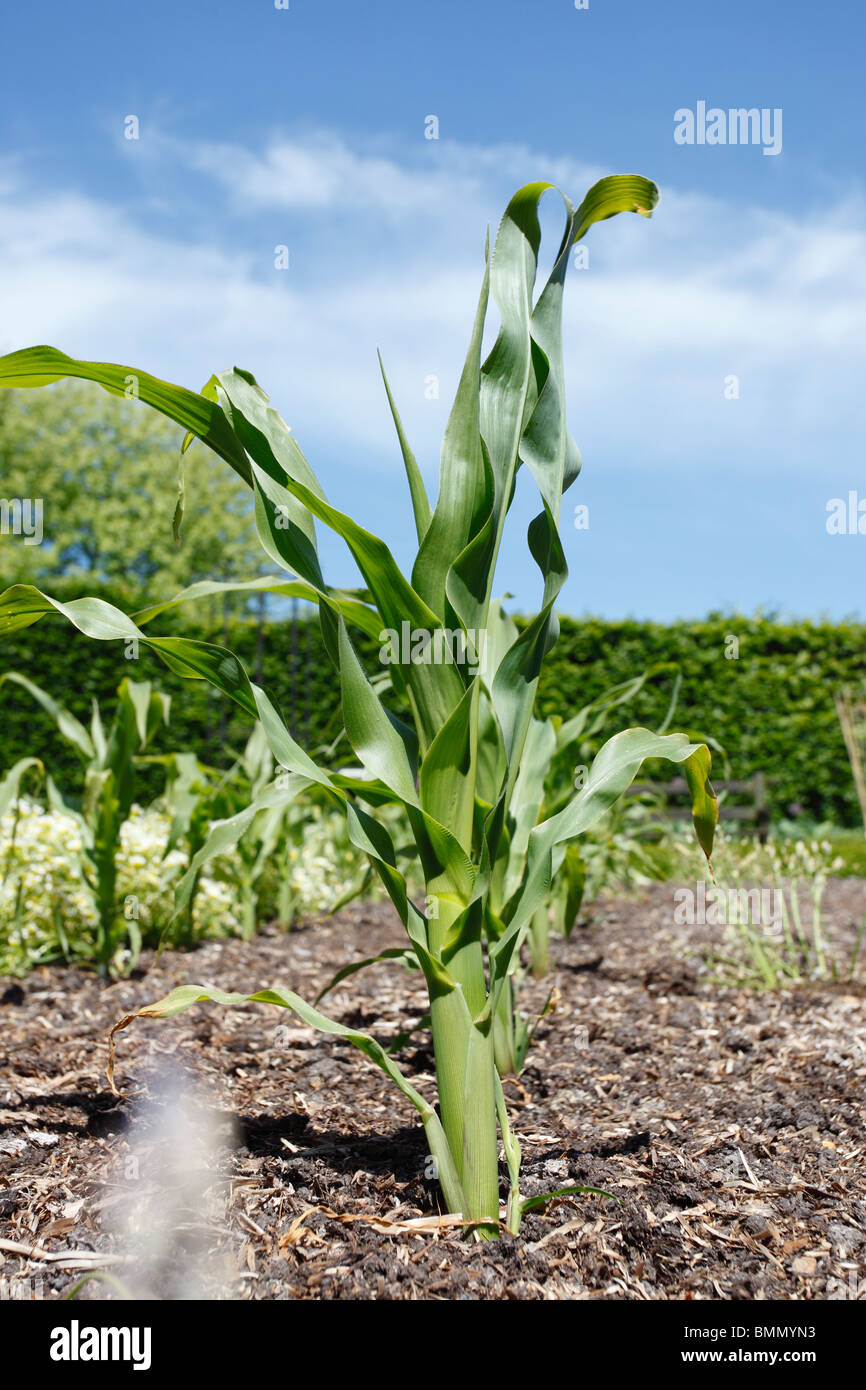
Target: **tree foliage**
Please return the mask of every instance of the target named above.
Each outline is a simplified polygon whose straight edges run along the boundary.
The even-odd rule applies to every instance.
[[[236,476],[214,464],[210,450],[200,443],[184,457],[187,505],[181,545],[172,538],[172,489],[179,470],[182,430],[131,398],[123,406],[91,383],[69,381],[40,392],[14,391],[0,395],[0,496],[5,499],[42,499],[43,543],[25,544],[22,535],[0,535],[0,578],[4,583],[33,582],[67,577],[109,584],[116,592],[147,586],[149,596],[167,597],[198,579],[231,579],[261,567],[248,491]]]

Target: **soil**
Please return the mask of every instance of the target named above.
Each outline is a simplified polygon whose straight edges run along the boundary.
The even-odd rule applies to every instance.
[[[118,1100],[105,1082],[106,1032],[114,1021],[188,980],[244,992],[283,983],[309,999],[343,964],[405,942],[389,905],[359,905],[284,936],[268,929],[253,942],[207,942],[191,953],[144,958],[132,979],[106,983],[79,969],[41,968],[22,981],[0,979],[0,1282],[7,1297],[58,1297],[95,1270],[80,1299],[118,1296],[105,1271],[139,1295],[247,1299],[866,1299],[866,998],[862,978],[766,993],[717,985],[708,976],[703,955],[719,929],[674,925],[672,885],[659,885],[639,900],[598,901],[569,941],[553,941],[553,972],[544,982],[524,981],[520,1003],[538,1013],[552,988],[552,1011],[540,1021],[523,1075],[505,1082],[514,1129],[522,1143],[524,1196],[579,1182],[613,1195],[569,1197],[525,1218],[520,1235],[479,1244],[435,1220],[439,1202],[416,1113],[380,1072],[346,1042],[313,1032],[292,1015],[263,1005],[201,1006],[168,1021],[138,1021],[118,1037]],[[388,1042],[423,1018],[421,975],[390,962],[347,978],[324,1005],[334,1017]],[[825,899],[827,933],[849,957],[866,904],[866,881],[830,882]],[[418,1090],[435,1094],[429,1033],[421,1030],[396,1055]]]

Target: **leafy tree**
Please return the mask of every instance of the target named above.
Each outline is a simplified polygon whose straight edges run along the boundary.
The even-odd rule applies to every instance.
[[[182,432],[172,423],[141,406],[137,400],[114,398],[90,383],[67,382],[38,393],[4,392],[0,401],[0,499],[42,499],[42,544],[28,544],[7,525],[0,539],[0,577],[4,583],[35,582],[59,577],[97,579],[113,590],[147,587],[149,597],[161,599],[200,579],[233,579],[261,568],[248,490],[238,478],[215,465],[209,450],[198,441],[184,458],[187,506],[180,545],[173,538],[172,484],[178,473]]]

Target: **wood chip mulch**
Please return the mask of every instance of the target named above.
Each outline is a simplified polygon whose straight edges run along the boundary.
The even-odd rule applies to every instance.
[[[339,966],[405,940],[389,905],[360,905],[284,936],[268,930],[253,942],[208,942],[192,953],[145,958],[134,978],[106,984],[85,971],[48,967],[0,985],[0,1296],[57,1298],[90,1273],[80,1299],[118,1297],[120,1287],[141,1296],[247,1299],[866,1299],[866,990],[862,976],[769,994],[713,984],[703,959],[715,929],[674,925],[672,885],[659,885],[640,899],[598,902],[568,942],[553,942],[554,970],[546,982],[525,981],[521,998],[527,1010],[540,1010],[552,986],[554,1010],[540,1022],[523,1075],[504,1083],[524,1155],[523,1195],[577,1183],[603,1188],[620,1200],[576,1196],[526,1218],[520,1235],[480,1245],[436,1219],[439,1204],[416,1114],[380,1072],[347,1044],[315,1033],[289,1013],[258,1005],[230,1009],[202,1006],[167,1022],[139,1021],[118,1037],[118,1101],[105,1082],[106,1035],[111,1023],[189,980],[246,992],[277,983],[310,998]],[[417,1025],[425,1010],[419,974],[383,963],[347,979],[324,1004],[331,1015],[387,1041]],[[827,935],[849,955],[866,905],[866,881],[831,881],[825,898]],[[421,1031],[402,1048],[397,1059],[419,1090],[434,1093],[430,1035]]]

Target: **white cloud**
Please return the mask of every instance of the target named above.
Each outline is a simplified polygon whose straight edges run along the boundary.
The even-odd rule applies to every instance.
[[[189,217],[190,192],[172,220],[163,211],[158,226],[130,199],[125,209],[81,192],[34,193],[20,172],[5,168],[0,183],[0,321],[4,349],[46,340],[74,355],[115,358],[197,387],[215,370],[236,363],[254,371],[299,435],[328,443],[328,454],[376,472],[400,469],[374,354],[381,347],[408,429],[420,455],[432,466],[462,360],[480,282],[482,235],[518,182],[543,174],[575,193],[600,172],[518,147],[423,146],[400,157],[382,148],[361,154],[332,133],[319,132],[304,138],[276,138],[261,152],[210,144],[184,150],[164,140],[142,170],[146,187],[181,167],[203,180],[202,215]],[[822,442],[831,450],[852,433],[866,320],[866,209],[858,197],[796,216],[670,189],[651,223],[624,216],[589,232],[590,270],[575,272],[566,297],[567,375],[577,437],[645,461],[650,470],[685,466],[731,442],[729,466],[783,473]],[[292,270],[273,269],[274,211],[291,240]],[[723,377],[732,372],[741,378],[741,401],[723,404]],[[424,382],[432,373],[440,378],[440,401],[424,400]],[[560,215],[551,202],[544,226]]]
[[[402,165],[390,158],[355,154],[339,137],[318,131],[306,139],[275,139],[260,155],[233,144],[202,144],[186,150],[190,167],[211,176],[224,185],[235,207],[250,213],[262,208],[283,207],[314,210],[337,209],[346,214],[367,209],[383,210],[404,218],[435,208],[445,193],[450,204],[460,193],[441,173]],[[461,180],[463,193],[477,191],[478,179],[470,177]]]
[[[348,219],[371,212],[404,222],[433,216],[436,220],[457,216],[465,221],[487,205],[491,180],[511,182],[515,188],[538,176],[538,153],[519,145],[480,146],[424,140],[420,128],[417,144],[398,158],[384,149],[374,153],[375,142],[367,140],[362,154],[333,132],[315,130],[304,136],[274,136],[260,153],[226,141],[184,144],[161,137],[156,149],[223,184],[234,210],[250,214],[263,209],[334,210]],[[604,172],[569,160],[544,159],[545,178],[569,186],[588,185]]]

